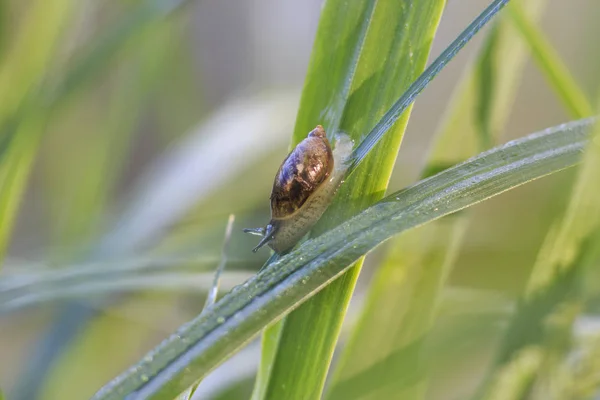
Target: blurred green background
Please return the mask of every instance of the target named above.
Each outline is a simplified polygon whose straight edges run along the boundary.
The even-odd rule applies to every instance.
[[[258,226],[269,220],[268,199],[274,174],[287,152],[321,7],[321,0],[282,2],[272,0],[234,1],[141,1],[5,0],[0,2],[0,247],[6,248],[0,274],[0,387],[10,399],[84,399],[201,310],[219,258],[228,214],[236,215],[223,282],[224,291],[255,273],[269,254],[250,252],[256,241],[242,234],[240,228]],[[452,316],[492,310],[499,314],[522,293],[548,229],[565,207],[575,171],[569,170],[511,191],[475,207],[446,290],[454,301],[443,304],[456,331],[462,332],[453,351],[465,347],[470,356],[449,368],[441,368],[427,398],[443,399],[466,394],[478,385],[480,366],[489,361],[494,344],[494,321],[462,327]],[[589,99],[596,98],[600,72],[599,34],[600,2],[548,0],[539,26]],[[417,181],[434,134],[449,107],[452,91],[486,36],[482,33],[442,72],[416,102],[390,184],[391,192]],[[528,60],[500,143],[571,119],[532,61]],[[253,343],[200,384],[196,398],[247,398],[260,356],[258,343]],[[482,0],[449,1],[433,44],[432,57],[437,55],[489,2]],[[385,244],[367,258],[343,329],[340,347],[356,319],[372,274],[386,250]],[[583,321],[582,329],[600,330],[600,297],[590,300],[592,318]],[[69,330],[69,318],[85,313],[87,323]],[[54,331],[65,343],[43,341]]]

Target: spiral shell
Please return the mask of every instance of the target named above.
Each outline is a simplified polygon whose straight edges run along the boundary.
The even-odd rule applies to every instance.
[[[271,204],[271,220],[265,228],[245,229],[246,232],[260,235],[264,237],[253,251],[267,244],[278,254],[284,253],[293,247],[310,229],[322,215],[331,201],[343,177],[343,156],[334,154],[322,126],[318,125],[303,141],[298,144],[282,163],[275,177],[270,198]]]

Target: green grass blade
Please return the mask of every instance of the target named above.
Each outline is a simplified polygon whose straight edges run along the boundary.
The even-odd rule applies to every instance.
[[[125,275],[121,272],[112,274],[112,279],[106,278],[99,281],[90,281],[89,277],[80,277],[74,285],[64,290],[65,282],[60,280],[54,284],[60,287],[57,289],[47,284],[41,285],[36,292],[26,292],[32,288],[28,285],[18,290],[12,290],[8,298],[4,290],[0,290],[1,301],[0,306],[0,314],[6,315],[27,307],[45,305],[57,300],[78,299],[82,301],[88,300],[98,296],[114,296],[124,293],[151,290],[155,292],[162,291],[181,293],[189,292],[194,293],[208,292],[211,288],[211,283],[214,273],[206,272],[174,272],[170,271],[130,275]],[[221,277],[223,287],[229,289],[249,278],[250,273],[228,273]]]
[[[403,93],[425,68],[430,47],[446,0],[398,2],[349,2],[333,0],[327,2],[323,11],[294,133],[294,142],[301,140],[316,124],[322,124],[329,133],[346,132],[355,143],[359,142]],[[262,399],[295,399],[318,398],[321,394],[337,338],[360,266],[360,262],[351,272],[282,321],[279,336],[277,351],[273,357],[269,348],[265,359],[269,367],[261,366],[261,370],[269,370],[270,375],[261,382],[267,387],[254,391],[263,393]],[[316,229],[322,231],[380,199],[385,192],[411,110],[410,106],[397,113],[391,128],[359,169],[348,178]]]
[[[269,381],[273,365],[276,358],[284,323],[276,323],[264,329],[261,342],[261,359],[254,384],[252,396],[252,400],[259,400],[265,397],[269,385]]]
[[[545,37],[543,33],[532,20],[526,16],[521,2],[516,2],[508,8],[510,17],[514,24],[521,34],[524,40],[529,46],[538,67],[544,74],[550,85],[555,91],[569,113],[574,118],[581,118],[589,116],[593,114],[592,107],[586,96],[580,88],[559,56]]]
[[[108,384],[95,395],[93,399],[121,399],[133,393],[141,398],[170,399],[190,386],[257,334],[267,325],[277,320],[340,276],[358,259],[383,241],[394,235],[470,206],[517,186],[576,164],[586,143],[587,132],[596,120],[588,119],[561,125],[493,149],[401,191],[389,196],[333,229],[304,243],[219,300],[215,306],[180,328],[177,332],[148,354],[137,364]]]
[[[508,2],[508,0],[495,0],[451,43],[406,91],[392,106],[353,152],[351,158],[351,162],[348,170],[350,174],[370,152],[370,151],[397,120],[402,114],[415,100],[418,95],[445,66],[483,26],[489,22]]]
[[[432,146],[424,175],[428,176],[464,160],[482,150],[488,148],[489,144],[495,142],[502,131],[513,104],[522,70],[524,66],[526,53],[523,43],[518,39],[520,37],[504,15],[496,23],[489,34],[473,68],[466,71],[465,76],[451,102],[444,122]],[[530,18],[536,18],[540,13],[542,1],[527,1],[527,13]],[[507,8],[513,7],[512,2]]]
[[[360,318],[340,358],[328,395],[329,399],[358,398],[390,398],[395,395],[407,399],[422,398],[426,385],[426,371],[421,368],[423,357],[422,351],[431,326],[441,289],[460,247],[468,218],[468,212],[437,221],[393,239],[388,256],[374,277]],[[474,64],[466,73],[450,103],[450,112],[438,134],[423,174],[427,175],[463,160],[480,148],[486,148],[495,141],[503,126],[513,101],[527,52],[513,26],[502,16],[492,28]],[[536,17],[539,13],[543,1],[529,1],[527,5],[529,14]],[[358,376],[366,376],[372,370],[368,380],[359,380]],[[382,368],[386,373],[375,373],[375,368]],[[397,377],[411,377],[411,381]],[[413,375],[419,369],[419,375]]]
[[[423,350],[427,331],[430,327],[440,286],[449,270],[447,265],[453,261],[465,224],[456,222],[457,216],[443,219],[403,234],[389,242],[389,254],[378,270],[369,290],[364,308],[337,367],[327,398],[332,399],[366,399],[389,398],[416,399],[421,398],[426,387]],[[448,243],[437,241],[433,243],[428,238],[448,238]]]
[[[351,272],[304,307],[302,313],[295,313],[285,321],[287,326],[281,334],[280,345],[288,352],[282,352],[272,359],[271,355],[264,357],[274,364],[260,368],[283,374],[275,380],[263,380],[263,384],[268,384],[272,389],[264,390],[265,398],[293,395],[298,391],[298,396],[316,396],[320,394],[340,328],[360,267],[360,263]],[[398,119],[423,89],[485,23],[502,8],[506,1],[495,1],[483,11],[404,93],[381,118],[367,136],[352,153],[349,174],[362,162],[386,132]],[[347,94],[344,89],[332,99],[322,95],[318,90],[329,85],[315,85],[311,97],[310,71],[305,95],[311,99],[305,109],[301,108],[294,140],[299,141],[310,127],[320,119],[322,110],[327,110],[326,116],[333,111],[333,117],[329,127],[359,134],[357,141],[361,139],[360,133],[370,128],[369,118],[359,119],[360,125],[352,126],[353,110],[360,116],[382,112],[376,108],[373,112],[373,104],[349,101],[349,107],[344,110],[343,99]],[[336,224],[330,216],[335,215],[337,219],[346,217],[370,203],[385,191],[386,175],[393,157],[382,163],[381,155],[373,154],[359,176],[351,177],[320,223],[321,227]],[[398,147],[389,136],[379,148],[392,149],[388,154],[394,155]],[[377,82],[372,82],[370,87],[360,88],[368,96],[374,96],[372,88],[377,88]],[[277,362],[293,365],[294,369],[277,367]],[[392,80],[388,79],[383,83],[379,83],[379,88],[386,87]],[[299,335],[304,346],[293,342]],[[381,181],[372,173],[380,170]],[[306,328],[323,325],[323,330]],[[314,350],[314,355],[307,355],[306,349]],[[340,121],[342,115],[349,120],[345,123]],[[398,131],[396,141],[403,135]],[[285,388],[285,394],[276,392]],[[409,57],[412,49],[407,48]],[[323,99],[328,102],[320,104]]]

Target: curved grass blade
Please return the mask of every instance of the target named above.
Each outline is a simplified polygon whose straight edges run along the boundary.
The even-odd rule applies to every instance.
[[[353,140],[360,143],[351,155],[347,181],[313,231],[318,233],[335,225],[369,205],[383,196],[408,118],[411,105],[415,98],[446,64],[468,41],[506,2],[495,1],[413,82],[414,77],[425,65],[425,59],[445,1],[422,1],[401,3],[374,3],[373,9],[365,13],[369,21],[365,37],[358,40],[354,51],[361,51],[344,81],[344,86],[332,105],[322,100],[328,98],[326,91],[333,79],[321,83],[313,76],[320,71],[309,70],[294,137],[296,142],[321,118],[324,110],[326,119],[324,125],[329,130],[348,132]],[[361,261],[343,277],[286,318],[279,335],[276,355],[266,354],[273,364],[260,370],[271,370],[263,398],[315,398],[320,396],[343,319],[361,268]],[[326,44],[318,42],[319,30],[315,47],[315,57],[319,57],[319,51],[327,51],[332,34],[325,36]],[[332,25],[330,21],[342,15],[337,6],[332,16],[324,11],[325,27]],[[399,41],[388,50],[390,36]],[[363,140],[362,133],[370,129],[370,133]],[[354,170],[365,159],[360,171]],[[381,58],[381,53],[390,55]],[[336,52],[340,46],[333,46]]]
[[[158,161],[134,193],[124,212],[118,225],[101,238],[100,243],[93,254],[89,256],[89,260],[103,260],[107,254],[111,257],[129,255],[162,233],[166,227],[173,225],[197,202],[214,193],[219,185],[236,175],[248,165],[284,143],[280,140],[279,130],[291,122],[290,114],[294,108],[295,99],[287,95],[255,97],[230,103],[204,124],[198,126],[192,135]],[[69,304],[56,319],[33,352],[32,360],[23,374],[24,390],[37,389],[26,382],[40,381],[55,359],[59,358],[64,348],[74,341],[84,325],[97,315],[96,311],[79,302]],[[253,142],[248,138],[257,135],[270,138],[259,150],[252,152],[253,157],[239,157],[225,168],[218,168],[214,174],[202,175],[207,179],[198,179],[197,170],[206,171],[202,158],[210,149],[221,148],[220,144],[231,143],[231,136],[225,135],[245,130],[244,140],[236,142],[235,150],[244,155]],[[205,140],[201,136],[212,128],[221,134],[211,140]],[[24,391],[21,399],[27,400],[33,397]],[[190,184],[189,173],[194,176]],[[169,165],[166,170],[160,168]],[[204,161],[213,159],[205,157]]]
[[[233,290],[204,313],[183,326],[134,366],[101,389],[93,398],[99,400],[130,398],[171,399],[201,378],[247,342],[268,324],[280,318],[345,272],[351,264],[383,241],[394,235],[470,206],[517,186],[576,164],[586,143],[587,132],[595,119],[586,119],[558,126],[491,150],[396,193],[389,196],[333,229],[314,239],[309,240],[290,253],[282,257],[247,282]]]
[[[346,132],[354,142],[360,141],[362,137],[403,93],[425,68],[431,44],[441,17],[445,0],[394,2],[350,2],[329,0],[323,11],[294,133],[294,141],[298,141],[306,135],[306,127],[322,123],[330,133]],[[362,261],[340,280],[280,322],[283,326],[276,341],[270,332],[265,333],[267,342],[278,342],[276,352],[266,349],[264,360],[269,366],[261,365],[261,371],[270,371],[267,380],[260,376],[265,390],[259,388],[265,399],[287,398],[292,399],[318,398],[322,390],[333,352]],[[359,170],[350,175],[315,228],[313,234],[334,226],[383,197],[407,124],[411,109],[410,105],[370,154]]]
[[[463,212],[449,218],[445,218],[398,236],[390,241],[386,258],[377,269],[370,285],[361,315],[354,327],[350,338],[343,348],[328,389],[327,399],[343,399],[354,398],[367,399],[388,398],[419,399],[424,397],[431,365],[425,362],[424,353],[428,343],[438,303],[444,284],[462,244],[470,213]],[[505,16],[500,16],[494,23],[472,67],[466,70],[450,102],[449,112],[437,135],[422,175],[429,176],[461,161],[496,142],[510,111],[527,54],[526,48],[516,30]],[[539,15],[543,0],[527,2],[527,14],[533,18]]]
[[[116,295],[128,292],[135,292],[144,290],[182,292],[188,291],[197,293],[204,290],[208,291],[215,287],[210,278],[214,277],[214,273],[202,272],[165,271],[163,272],[130,275],[121,273],[112,274],[112,278],[105,278],[101,280],[91,280],[86,277],[81,277],[73,284],[67,285],[65,281],[58,280],[52,284],[44,283],[41,288],[32,288],[28,285],[17,290],[10,290],[6,293],[0,289],[0,294],[3,298],[0,304],[0,315],[10,314],[28,307],[46,305],[50,302],[69,299],[78,299],[82,301],[92,300],[94,296],[101,296]],[[242,282],[251,276],[251,273],[237,272],[230,272],[220,278],[220,284],[227,289]]]

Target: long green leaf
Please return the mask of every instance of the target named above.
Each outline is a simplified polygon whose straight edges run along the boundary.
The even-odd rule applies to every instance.
[[[333,229],[304,243],[266,268],[247,282],[233,290],[201,315],[183,326],[137,364],[100,390],[93,399],[121,399],[131,394],[138,398],[171,399],[209,372],[258,333],[267,325],[277,320],[340,276],[360,257],[391,236],[465,208],[517,186],[576,164],[586,143],[586,133],[595,120],[587,119],[562,125],[501,146],[389,196]]]
[[[311,128],[320,123],[331,133],[346,132],[355,143],[377,122],[425,68],[429,51],[445,2],[437,0],[398,2],[346,2],[342,0],[329,0],[323,10],[294,134],[294,144],[303,139]],[[352,271],[290,315],[273,328],[279,332],[275,354],[267,347],[265,360],[270,367],[261,366],[261,371],[269,370],[269,377],[261,377],[265,387],[260,390],[264,399],[295,399],[318,398],[322,390],[338,335],[360,266],[360,261]],[[316,229],[323,230],[350,216],[383,197],[408,120],[411,107],[408,107],[358,169],[350,175]],[[267,332],[268,341],[275,335]]]
[[[421,366],[423,358],[422,349],[426,342],[442,287],[460,247],[468,218],[468,212],[437,221],[393,239],[388,256],[373,278],[361,316],[336,368],[328,397],[333,399],[352,398],[389,398],[394,396],[410,399],[422,398],[426,387],[426,372]],[[526,54],[517,34],[506,18],[499,18],[490,32],[472,68],[468,68],[451,101],[450,112],[438,134],[423,174],[427,175],[463,160],[479,148],[487,148],[501,132],[514,97]],[[527,5],[529,14],[537,17],[542,1],[530,1]],[[381,367],[386,373],[372,373],[370,380],[358,380],[357,376],[364,375]],[[411,381],[397,377],[411,377]],[[419,369],[419,376],[413,375]]]
[[[457,53],[507,2],[506,0],[496,0],[473,21],[465,30],[427,69],[392,106],[353,152],[349,169],[349,174],[362,161],[383,136],[386,131],[395,123],[402,114],[412,103],[416,97],[437,74]],[[314,349],[321,352],[324,356],[320,358],[322,368],[317,368],[317,379],[310,381],[314,385],[308,388],[309,392],[322,385],[326,367],[329,363],[345,307],[349,300],[349,296],[359,268],[356,268],[353,273],[348,276],[348,284],[341,283],[339,284],[351,290],[343,290],[331,289],[334,298],[319,302],[327,306],[335,318],[327,318],[322,313],[323,307],[314,307],[319,311],[315,313],[328,328],[329,336],[324,339],[316,338]],[[341,203],[346,213],[351,213],[351,208],[347,208],[345,203],[339,202],[338,207],[334,206],[330,207],[329,215],[337,213],[338,218],[344,213],[339,211]],[[336,128],[342,115],[334,115],[332,126]],[[321,226],[331,226],[331,221],[327,223],[327,213],[322,220]],[[274,355],[269,354],[264,358],[269,364]],[[346,92],[342,91],[341,95],[335,100],[343,102],[343,98]],[[269,366],[262,366],[261,371],[274,370]],[[308,325],[301,321],[300,325],[304,328]],[[362,196],[363,201],[370,201],[366,196]],[[267,384],[267,380],[262,377],[262,384]],[[263,390],[259,388],[254,392],[259,394]],[[309,323],[313,323],[312,318],[308,317]],[[299,382],[296,376],[292,382]],[[305,359],[302,353],[300,360]],[[362,186],[356,185],[357,190]],[[302,117],[298,120],[302,124]],[[364,114],[364,109],[359,111]],[[334,102],[334,107],[338,104]],[[337,196],[339,200],[342,196]],[[289,329],[293,332],[293,328]]]

